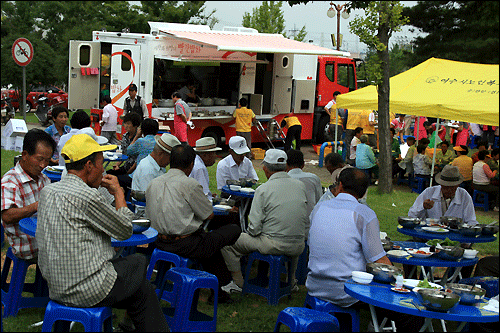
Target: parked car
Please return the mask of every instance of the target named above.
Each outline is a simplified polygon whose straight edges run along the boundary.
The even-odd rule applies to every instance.
[[[35,86],[31,85],[30,91],[27,95],[26,100],[27,111],[29,112],[32,109],[36,109],[38,104],[37,103],[38,100],[42,95],[48,97],[48,106],[52,106],[54,104],[60,104],[67,108],[68,106],[68,94],[62,90],[57,87],[51,85],[45,86],[41,85]],[[12,104],[15,109],[19,109],[20,107],[19,101],[22,99],[22,94],[19,90],[9,89],[2,89],[2,97],[9,96],[11,99]]]

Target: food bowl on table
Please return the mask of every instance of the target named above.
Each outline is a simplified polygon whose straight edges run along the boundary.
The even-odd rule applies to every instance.
[[[131,190],[131,197],[138,201],[146,202],[146,198],[145,191],[141,191]]]
[[[463,256],[464,250],[463,248],[456,246],[443,246],[440,250],[436,249],[436,256],[441,259],[455,261],[459,259]]]
[[[417,258],[425,258],[429,257],[435,253],[432,253],[432,252],[424,250],[424,248],[420,248],[422,249],[417,249],[407,250],[408,253],[413,256]]]
[[[257,181],[255,179],[247,178],[240,178],[239,180],[240,184],[239,185],[243,187],[251,187],[257,184]]]
[[[477,250],[469,249],[464,249],[464,251],[463,258],[468,259],[474,259],[476,256],[478,252]]]
[[[481,234],[488,236],[492,236],[497,233],[499,232],[499,226],[497,225],[489,225],[479,224],[482,228]]]
[[[449,229],[459,229],[459,226],[463,224],[463,220],[461,218],[455,217],[446,216],[442,216],[440,219],[441,224],[442,224],[449,227]]]
[[[384,251],[389,251],[393,249],[394,243],[391,241],[387,239],[382,239],[381,242],[383,246]]]
[[[403,228],[407,228],[412,229],[420,225],[421,221],[419,218],[415,218],[409,217],[400,216],[399,218],[398,216],[398,222]]]
[[[427,310],[442,312],[446,312],[453,308],[458,304],[460,300],[460,296],[453,292],[444,291],[429,289],[418,289],[416,292],[417,297],[421,303],[425,306]]]
[[[481,234],[482,230],[482,227],[477,225],[473,226],[470,226],[466,224],[464,224],[459,226],[459,232],[462,236],[469,237],[475,237]]]
[[[229,185],[229,189],[232,191],[239,191],[241,190],[241,186],[239,185]]]
[[[151,224],[150,220],[146,219],[138,219],[132,221],[133,229],[133,233],[136,234],[141,233],[148,229],[149,228]]]
[[[456,294],[460,296],[460,304],[467,305],[472,305],[479,302],[486,294],[486,289],[480,288],[481,287],[472,286],[464,284],[452,283],[446,284],[446,288],[450,290]]]
[[[354,282],[362,284],[367,284],[371,283],[374,277],[374,275],[366,272],[360,271],[352,271],[352,278]]]
[[[391,283],[395,281],[397,275],[403,275],[403,269],[391,265],[380,263],[366,263],[366,271],[374,276],[374,281],[382,283]]]
[[[437,226],[441,225],[440,220],[439,218],[427,218],[425,219],[426,225],[431,226]]]

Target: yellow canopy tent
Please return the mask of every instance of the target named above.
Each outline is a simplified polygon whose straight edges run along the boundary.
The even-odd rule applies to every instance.
[[[499,65],[495,65],[468,63],[434,58],[430,59],[402,73],[390,78],[390,112],[441,118],[487,125],[499,125]],[[378,110],[378,98],[376,86],[372,85],[341,95],[337,96],[337,108],[348,109],[367,109]]]

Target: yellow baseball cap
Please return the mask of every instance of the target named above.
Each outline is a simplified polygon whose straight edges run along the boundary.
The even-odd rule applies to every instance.
[[[100,152],[113,150],[117,148],[117,145],[99,145],[92,137],[87,134],[75,134],[69,139],[63,147],[61,151],[61,155],[66,163],[71,163],[76,162],[83,159],[88,156],[96,152]]]

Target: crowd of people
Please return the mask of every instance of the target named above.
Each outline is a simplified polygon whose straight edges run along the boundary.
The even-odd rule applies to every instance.
[[[262,164],[267,181],[257,188],[246,216],[247,230],[242,232],[238,201],[226,216],[214,215],[208,168],[215,164],[219,148],[212,137],[198,139],[193,147],[188,144],[185,130],[190,118],[189,106],[182,101],[181,94],[173,93],[176,104],[176,135],[158,135],[158,122],[145,116],[141,98],[131,86],[122,119],[126,133],[121,141],[121,150],[131,159],[104,171],[102,153],[118,149],[113,124],[118,120],[109,99],[104,97],[103,131],[101,136],[95,135],[85,111],[75,112],[67,126],[68,110],[54,108],[54,125],[44,130],[32,129],[25,135],[21,160],[2,177],[2,223],[14,256],[37,264],[48,284],[51,299],[69,306],[84,307],[107,306],[124,309],[134,328],[141,331],[167,331],[168,327],[153,286],[146,278],[148,256],[155,247],[196,261],[202,269],[215,275],[218,280],[218,304],[234,304],[231,294],[242,291],[244,282],[240,258],[254,251],[267,254],[291,256],[292,290],[298,289],[294,275],[299,255],[309,246],[309,271],[305,285],[309,294],[343,307],[360,309],[368,306],[346,294],[342,285],[350,278],[352,270],[364,270],[367,262],[376,262],[392,265],[381,244],[379,222],[375,212],[365,203],[371,174],[378,179],[378,165],[373,149],[377,141],[375,127],[377,122],[373,112],[353,110],[341,121],[333,102],[330,110],[337,132],[344,130],[349,153],[346,161],[337,152],[325,156],[325,166],[331,174],[331,186],[324,191],[318,176],[304,171],[304,156],[300,148],[301,123],[291,114],[284,118],[284,126],[297,145],[292,149],[292,140],[286,141],[284,150],[267,149]],[[462,142],[463,131],[472,127],[462,123],[452,135],[452,149],[444,137],[436,154],[436,185],[421,192],[407,216],[424,217],[457,216],[472,226],[477,223],[469,191],[459,185],[471,181],[471,186],[498,198],[498,148],[489,151],[489,141],[479,143],[480,151],[469,159],[467,145]],[[410,148],[402,158],[399,140],[408,128],[406,115],[397,115],[391,123],[393,173],[411,173],[421,177],[430,177],[430,160],[425,151],[436,128],[419,117],[414,119],[423,126],[406,140]],[[255,116],[242,98],[236,116],[239,134],[229,139],[229,155],[217,163],[216,181],[218,191],[232,180],[247,179],[259,180],[251,160],[248,130]],[[144,193],[146,204],[144,213],[158,233],[158,239],[143,253],[117,257],[110,239],[124,240],[131,237],[134,214],[127,206],[126,199],[129,191]],[[376,309],[396,323],[398,329],[416,329],[422,325],[424,319]],[[65,166],[66,171],[59,182],[52,183],[41,170],[54,163]],[[37,237],[32,237],[20,231],[18,224],[21,219],[37,215]],[[213,290],[208,302],[215,302]]]

